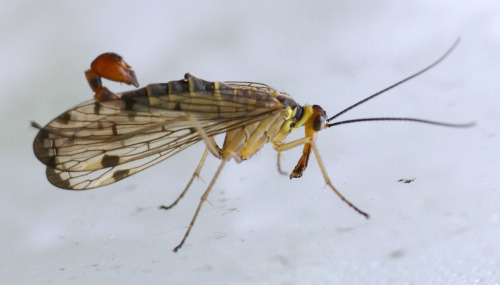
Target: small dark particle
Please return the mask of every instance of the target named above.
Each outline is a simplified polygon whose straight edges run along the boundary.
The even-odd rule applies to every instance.
[[[401,179],[397,181],[403,183],[408,184],[414,181],[416,178],[411,178],[413,179]]]
[[[399,250],[395,250],[390,253],[390,257],[393,259],[397,259],[402,257],[407,253],[402,249],[397,249]]]

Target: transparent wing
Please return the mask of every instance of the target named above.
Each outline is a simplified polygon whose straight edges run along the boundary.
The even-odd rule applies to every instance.
[[[275,93],[275,92],[279,93],[280,92],[271,87],[267,85],[262,83],[250,82],[229,81],[224,82],[224,83],[234,88],[243,89],[254,90],[271,93]]]
[[[40,130],[33,144],[35,154],[39,160],[47,166],[47,177],[53,185],[66,189],[89,189],[112,183],[145,169],[181,151],[202,139],[187,116],[194,117],[207,134],[211,136],[255,122],[282,110],[283,106],[271,95],[265,92],[256,92],[242,96],[230,90],[220,90],[209,96],[205,93],[176,94],[168,96],[135,98],[129,95],[126,99],[100,102],[92,100],[85,102],[62,114]]]
[[[47,167],[46,174],[49,181],[54,185],[60,188],[74,190],[84,190],[104,186],[113,183],[137,173],[162,161],[192,145],[193,144],[185,144],[177,148],[160,153],[151,155],[138,160],[136,160],[110,167],[89,171],[66,171],[55,169],[51,167]]]

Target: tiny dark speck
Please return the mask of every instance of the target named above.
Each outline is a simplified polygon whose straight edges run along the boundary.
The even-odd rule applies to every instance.
[[[400,249],[399,250],[395,250],[390,253],[390,257],[393,259],[397,259],[402,257],[406,254],[404,250]]]
[[[400,179],[397,181],[403,183],[407,184],[411,183],[417,178],[413,178],[411,179]]]

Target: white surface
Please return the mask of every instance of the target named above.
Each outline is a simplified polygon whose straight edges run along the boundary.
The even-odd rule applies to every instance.
[[[0,49],[2,100],[0,115],[2,120],[1,153],[0,284],[192,284],[196,281],[213,284],[500,284],[500,253],[498,242],[500,233],[498,129],[500,125],[499,106],[500,4],[496,1],[355,1],[292,2],[182,1],[139,3],[88,1],[73,5],[69,2],[13,1],[2,3]],[[275,155],[270,145],[244,164],[227,164],[183,249],[177,254],[170,252],[183,235],[206,184],[197,181],[177,208],[162,213],[156,206],[173,201],[186,184],[204,149],[199,144],[166,162],[109,187],[80,193],[56,189],[46,181],[43,165],[36,160],[30,147],[37,131],[28,126],[31,119],[43,124],[92,95],[82,74],[96,55],[110,50],[121,54],[133,67],[141,84],[181,79],[186,71],[207,80],[244,80],[262,82],[289,93],[301,103],[319,103],[330,115],[414,72],[438,58],[459,35],[463,42],[447,60],[426,74],[352,111],[342,119],[378,116],[408,116],[452,122],[478,122],[473,129],[452,129],[408,123],[370,123],[336,127],[321,133],[317,144],[334,185],[359,207],[373,216],[366,221],[326,189],[314,156],[303,178],[291,181],[276,172]],[[219,162],[211,157],[201,174],[208,183]],[[291,170],[302,152],[298,149],[286,153],[286,169]],[[417,178],[412,184],[397,183],[400,178]],[[125,90],[130,88],[105,82],[113,90]]]

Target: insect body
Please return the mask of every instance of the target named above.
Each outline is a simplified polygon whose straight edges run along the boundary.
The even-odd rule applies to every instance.
[[[405,120],[452,126],[461,126],[408,118],[371,118],[331,123],[327,123],[346,111],[429,69],[444,58],[451,50],[431,66],[356,104],[328,119],[324,110],[318,105],[301,106],[290,96],[263,84],[247,82],[206,82],[187,73],[183,80],[151,85],[135,90],[116,94],[102,86],[101,77],[138,86],[135,75],[129,66],[116,54],[109,53],[98,56],[86,73],[88,82],[95,94],[94,99],[83,103],[67,111],[42,128],[36,123],[31,124],[40,130],[33,143],[35,156],[47,166],[46,174],[51,183],[63,189],[82,190],[104,186],[123,179],[166,159],[194,144],[203,140],[207,147],[201,161],[187,186],[179,197],[169,208],[178,202],[198,175],[208,152],[222,161],[201,199],[190,225],[180,244],[173,250],[176,251],[182,246],[190,231],[202,206],[226,162],[231,159],[240,162],[249,158],[267,143],[271,143],[278,153],[303,144],[303,154],[289,178],[301,177],[307,166],[310,153],[314,151],[327,185],[345,202],[359,213],[368,218],[368,214],[360,210],[342,196],[332,184],[327,175],[315,144],[319,130],[349,122],[379,120]],[[295,129],[305,127],[305,137],[285,143],[286,139]],[[213,136],[225,133],[225,138],[221,148],[216,143]]]

